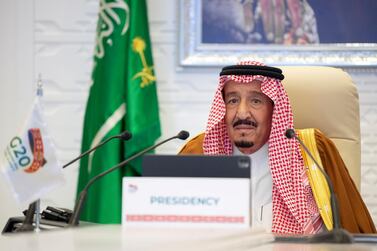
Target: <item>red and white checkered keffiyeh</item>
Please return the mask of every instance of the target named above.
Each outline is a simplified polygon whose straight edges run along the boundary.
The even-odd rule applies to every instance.
[[[304,169],[304,165],[298,142],[294,140],[290,140],[285,137],[285,131],[289,128],[293,128],[293,115],[290,103],[287,95],[280,80],[274,78],[258,75],[226,75],[220,77],[219,85],[214,98],[210,112],[203,145],[204,154],[211,155],[231,155],[233,151],[233,145],[228,135],[225,120],[226,107],[223,99],[222,92],[224,86],[227,81],[231,80],[241,83],[249,83],[256,79],[261,81],[261,91],[271,99],[274,103],[272,118],[272,127],[268,143],[269,147],[269,165],[271,172],[273,183],[272,195],[273,201],[273,209],[272,232],[279,233],[284,233],[307,234],[318,232],[321,228],[322,222]],[[253,61],[247,61],[238,63],[242,65],[257,65],[264,66],[264,64]]]

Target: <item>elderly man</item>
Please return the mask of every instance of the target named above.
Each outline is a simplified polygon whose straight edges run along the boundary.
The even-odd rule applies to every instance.
[[[289,128],[293,128],[293,115],[289,100],[281,82],[284,77],[280,69],[266,66],[257,62],[242,62],[238,65],[224,67],[220,75],[220,80],[209,115],[206,132],[194,138],[185,145],[180,154],[233,155],[242,154],[249,155],[252,160],[252,217],[253,225],[264,227],[268,231],[279,233],[286,233],[309,234],[319,232],[325,228],[332,229],[332,214],[330,205],[327,185],[319,171],[311,168],[304,168],[310,165],[310,158],[301,150],[297,140],[285,138],[285,131]],[[336,180],[335,185],[335,192],[339,199],[341,223],[344,228],[353,233],[370,233],[377,232],[367,209],[333,143],[323,135],[320,131],[312,129],[306,129],[299,132],[298,136],[306,142],[316,142],[311,150],[318,159],[332,180]]]

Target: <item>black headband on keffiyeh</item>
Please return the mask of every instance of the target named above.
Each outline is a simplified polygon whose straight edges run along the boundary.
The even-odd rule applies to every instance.
[[[230,65],[232,66],[228,66],[224,67],[220,73],[220,76],[229,75],[260,75],[273,78],[280,80],[284,80],[284,76],[281,69],[274,67],[267,66],[251,65]]]

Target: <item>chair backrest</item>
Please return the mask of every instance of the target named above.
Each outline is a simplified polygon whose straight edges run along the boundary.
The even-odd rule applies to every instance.
[[[348,169],[350,174],[359,190],[360,190],[361,156],[360,135],[359,99],[357,89],[350,76],[343,70],[331,67],[313,66],[287,66],[281,67],[285,76],[283,83],[290,99],[294,115],[294,120],[295,128],[318,128],[329,138],[334,142]]]

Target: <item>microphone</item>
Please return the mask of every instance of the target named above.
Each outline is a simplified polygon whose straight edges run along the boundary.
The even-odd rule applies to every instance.
[[[113,136],[100,143],[94,147],[81,154],[77,157],[63,166],[63,168],[65,168],[83,157],[87,155],[96,149],[102,146],[113,139],[117,138],[125,141],[129,140],[132,136],[131,132],[125,131],[120,134]]]
[[[126,165],[127,164],[131,161],[140,156],[150,151],[167,142],[177,138],[182,140],[186,140],[189,136],[189,132],[182,130],[176,135],[160,142],[141,151],[133,155],[127,159],[107,170],[95,176],[91,179],[80,193],[79,197],[76,203],[71,217],[68,224],[70,226],[77,226],[79,223],[80,214],[82,209],[83,204],[85,200],[88,190],[94,182],[111,172]]]
[[[339,209],[336,196],[333,185],[332,181],[324,170],[315,159],[309,150],[299,137],[298,138],[294,130],[295,129],[286,129],[285,136],[289,139],[293,138],[297,140],[304,150],[314,162],[324,176],[329,187],[332,213],[333,223],[333,230],[311,236],[305,240],[309,241],[307,242],[316,243],[324,242],[329,243],[353,243],[353,238],[350,233],[341,227],[340,220]]]
[[[179,132],[177,136],[177,138],[182,140],[186,140],[189,136],[190,135],[189,132],[188,132],[184,130],[183,130]]]

